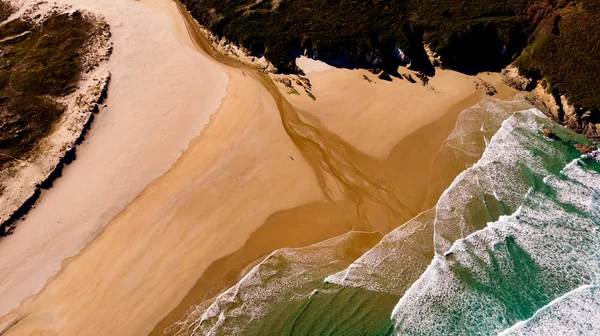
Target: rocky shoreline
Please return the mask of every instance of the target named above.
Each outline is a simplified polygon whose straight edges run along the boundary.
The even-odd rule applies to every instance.
[[[57,102],[63,105],[65,109],[60,119],[52,128],[52,132],[42,139],[33,152],[23,159],[16,158],[15,163],[4,168],[0,173],[0,237],[12,233],[19,221],[35,204],[43,189],[48,189],[61,174],[64,167],[75,159],[76,146],[82,143],[93,121],[95,115],[106,98],[111,75],[105,65],[112,52],[112,45],[110,28],[101,17],[91,13],[79,11],[69,7],[58,8],[43,1],[17,11],[8,20],[25,17],[39,22],[52,14],[84,15],[94,26],[93,34],[87,45],[83,46],[82,73],[74,92],[66,96],[57,98]]]
[[[596,141],[600,141],[600,121],[594,119],[592,111],[575,107],[569,103],[567,97],[561,93],[553,94],[547,90],[548,85],[544,80],[536,81],[525,77],[521,75],[515,66],[511,65],[502,70],[504,82],[508,85],[518,90],[530,92],[527,99],[537,108],[560,124],[574,131],[585,135],[592,140]]]

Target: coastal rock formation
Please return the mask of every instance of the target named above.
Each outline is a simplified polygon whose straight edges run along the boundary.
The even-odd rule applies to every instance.
[[[546,79],[536,80],[522,75],[514,65],[510,65],[502,70],[503,81],[508,85],[520,91],[529,91],[529,101],[535,106],[556,121],[569,128],[594,140],[600,140],[600,121],[597,117],[597,113],[582,108],[578,108],[570,104],[565,94],[559,94]]]
[[[480,79],[481,83],[482,84],[484,93],[489,96],[493,96],[497,94],[498,91],[497,90],[494,86],[487,82]]]
[[[556,96],[547,90],[549,84],[542,80],[535,87],[530,93],[528,98],[532,104],[549,116],[557,122],[577,132],[585,135],[589,138],[597,141],[600,140],[600,123],[597,119],[596,114],[591,111],[585,109],[577,108],[569,103],[567,98],[563,95]],[[507,84],[506,77],[504,77]]]
[[[402,78],[403,78],[407,80],[412,83],[416,83],[416,82],[412,76],[412,75],[407,73],[403,73],[401,74]]]
[[[316,59],[334,60],[348,67],[378,68],[394,76],[399,65],[410,65],[411,70],[422,71],[428,76],[434,75],[436,66],[473,74],[484,71],[499,71],[509,65],[503,72],[509,85],[520,90],[533,90],[540,81],[548,82],[547,89],[560,98],[563,94],[578,111],[565,120],[557,114],[565,113],[545,99],[540,99],[560,122],[593,138],[598,136],[596,117],[600,108],[600,89],[594,76],[600,69],[600,50],[596,47],[600,38],[600,7],[595,0],[565,0],[557,1],[537,0],[489,2],[485,1],[456,2],[449,0],[427,0],[356,2],[349,4],[314,4],[304,0],[279,2],[219,0],[185,0],[183,2],[195,18],[216,36],[251,50],[259,46],[264,58],[280,73],[293,73],[299,71],[292,60],[299,51]],[[242,15],[245,8],[252,8],[252,15]],[[493,94],[493,90],[486,90],[488,94]],[[341,28],[344,32],[342,37],[339,33]]]
[[[378,76],[379,79],[387,81],[392,81],[392,80],[391,76],[387,73],[388,72],[382,71]]]
[[[532,89],[531,86],[533,82],[532,79],[521,76],[519,72],[518,68],[511,64],[501,71],[505,83],[510,86],[518,90],[524,91],[528,91]]]
[[[593,145],[588,146],[581,144],[575,144],[574,147],[576,149],[583,155],[589,154],[597,150],[597,147]]]
[[[561,139],[557,136],[555,132],[547,128],[543,128],[542,130],[542,134],[547,138],[553,140],[559,140]]]

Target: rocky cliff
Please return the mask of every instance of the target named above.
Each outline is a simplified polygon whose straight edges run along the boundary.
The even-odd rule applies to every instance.
[[[554,97],[556,107],[551,108],[559,121],[594,138],[598,135],[595,127],[600,108],[600,81],[596,81],[595,74],[600,72],[600,8],[598,0],[392,0],[386,1],[254,0],[182,0],[194,17],[214,34],[246,49],[252,54],[263,56],[282,73],[298,72],[293,59],[300,54],[310,55],[332,63],[337,66],[378,68],[395,75],[398,65],[407,65],[430,76],[435,74],[435,65],[469,73],[494,70],[498,71],[513,63],[523,76],[512,84],[521,90],[532,90],[539,84]],[[535,90],[533,97],[540,97],[542,90]]]

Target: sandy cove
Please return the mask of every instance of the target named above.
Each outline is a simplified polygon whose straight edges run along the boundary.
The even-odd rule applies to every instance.
[[[0,330],[7,329],[6,335],[46,334],[51,335],[137,335],[150,333],[164,316],[176,319],[192,304],[211,297],[234,283],[243,268],[260,256],[281,247],[305,246],[361,226],[386,232],[419,211],[426,193],[430,165],[444,139],[451,132],[459,112],[481,100],[482,92],[474,89],[472,77],[449,72],[445,81],[431,83],[435,89],[399,81],[375,84],[364,81],[362,72],[332,69],[312,78],[316,103],[305,97],[290,99],[300,111],[298,118],[279,112],[272,95],[253,75],[242,69],[224,68],[230,76],[227,97],[200,136],[193,140],[185,153],[170,170],[151,183],[76,256],[66,261],[58,274],[50,280],[39,294],[31,296],[0,320]],[[173,2],[153,0],[142,2],[123,2],[129,6],[142,6],[153,13],[159,9],[169,16],[160,18],[173,20],[183,44],[191,45],[184,23]],[[89,239],[103,226],[99,223],[94,229],[65,225],[64,229]],[[360,103],[370,99],[384,100],[377,108],[367,110]],[[67,169],[65,175],[47,197],[59,192],[58,188],[71,174]],[[23,244],[32,238],[18,231],[13,236]],[[118,209],[109,196],[95,202]],[[64,193],[65,197],[75,195],[88,203],[91,199],[84,193]],[[136,163],[162,159],[155,153],[147,158],[137,158]],[[200,98],[190,102],[190,108],[204,105],[205,101]],[[99,136],[91,133],[87,147],[97,143]],[[49,202],[44,197],[30,219]],[[352,83],[345,86],[327,83],[328,79]],[[39,288],[27,283],[22,286],[33,294]],[[208,81],[206,71],[212,67],[203,62],[203,79]],[[64,218],[78,218],[71,207]],[[370,90],[360,86],[367,84],[379,87]],[[58,249],[52,257],[58,259],[63,251]],[[166,97],[174,100],[179,96],[174,92]],[[116,151],[125,158],[132,153]],[[98,218],[113,217],[103,212]],[[388,128],[374,127],[381,122]],[[381,89],[385,85],[403,85]],[[120,92],[116,86],[110,95]],[[52,233],[44,237],[52,242]],[[411,124],[401,121],[410,117]],[[32,251],[32,258],[41,252]],[[346,118],[349,113],[356,118]]]

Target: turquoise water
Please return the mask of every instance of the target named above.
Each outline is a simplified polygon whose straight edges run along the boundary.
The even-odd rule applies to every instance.
[[[275,252],[257,266],[234,287],[219,296],[210,307],[197,306],[195,312],[173,327],[181,335],[435,335],[548,334],[560,330],[590,334],[600,334],[600,290],[596,287],[600,273],[600,166],[593,157],[582,157],[572,146],[577,143],[590,144],[585,138],[555,124],[534,109],[523,110],[523,102],[511,104],[488,100],[476,108],[465,111],[441,152],[446,157],[457,157],[469,165],[443,194],[436,206],[383,237],[361,233],[352,233],[303,249],[286,249]],[[543,127],[554,130],[561,140],[549,140],[540,134]],[[437,172],[445,170],[441,164]]]

